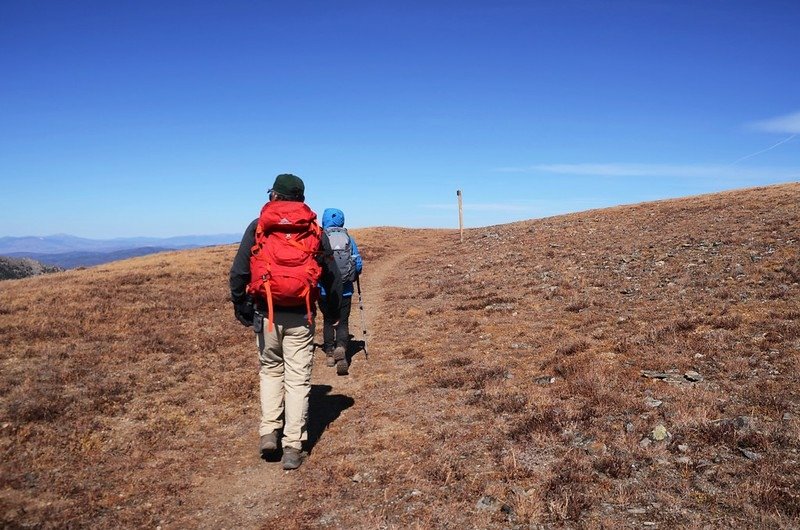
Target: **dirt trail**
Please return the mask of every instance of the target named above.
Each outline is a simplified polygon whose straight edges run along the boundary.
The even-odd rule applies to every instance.
[[[374,262],[365,263],[365,271],[361,279],[370,358],[366,361],[363,351],[355,352],[348,377],[337,376],[334,368],[325,367],[325,359],[318,347],[315,353],[309,427],[309,436],[312,447],[306,462],[299,470],[291,472],[282,471],[280,462],[266,462],[257,453],[256,417],[243,417],[238,425],[232,427],[232,446],[220,449],[218,459],[212,476],[197,476],[192,482],[198,486],[185,502],[188,514],[172,524],[214,528],[255,528],[274,518],[280,518],[296,497],[303,498],[303,483],[314,479],[316,464],[324,456],[326,444],[331,436],[324,431],[334,422],[339,420],[356,401],[364,397],[364,386],[371,372],[386,362],[381,355],[381,337],[370,335],[389,300],[390,287],[386,280],[402,261],[408,258],[414,245],[403,249],[389,249]],[[363,340],[363,336],[356,293],[353,300],[350,327],[354,342]],[[318,315],[315,343],[321,343],[321,316]],[[252,376],[256,377],[256,365]]]

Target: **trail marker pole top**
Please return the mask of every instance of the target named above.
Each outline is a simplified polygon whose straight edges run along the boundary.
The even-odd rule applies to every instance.
[[[463,230],[463,213],[462,198],[462,194],[461,190],[457,190],[459,220],[460,240],[463,244],[464,239]]]

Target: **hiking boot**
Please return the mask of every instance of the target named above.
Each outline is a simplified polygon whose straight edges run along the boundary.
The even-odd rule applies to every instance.
[[[292,448],[284,448],[282,460],[282,466],[284,470],[290,470],[297,469],[302,464],[303,456],[300,450]]]
[[[335,348],[333,354],[333,358],[335,362],[336,369],[337,375],[347,375],[349,366],[346,357],[346,351],[345,347],[340,345]]]
[[[341,376],[348,375],[349,371],[349,367],[348,363],[346,359],[341,360],[336,362],[335,367],[336,365],[336,369],[337,375]]]
[[[330,349],[325,351],[326,359],[326,365],[327,367],[331,367],[335,366],[336,362],[334,358],[334,353],[332,349]]]
[[[262,456],[266,454],[271,453],[277,450],[277,431],[273,431],[273,432],[260,436],[260,451]]]
[[[343,360],[346,358],[346,351],[345,347],[340,345],[336,347],[333,351],[333,357],[336,362]]]

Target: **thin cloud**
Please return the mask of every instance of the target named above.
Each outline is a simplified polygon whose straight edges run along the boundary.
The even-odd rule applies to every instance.
[[[582,176],[609,177],[681,178],[691,179],[695,178],[752,179],[766,178],[793,179],[800,177],[800,168],[792,168],[752,167],[746,168],[729,165],[681,165],[657,164],[602,163],[585,163],[581,164],[542,164],[516,168],[508,167],[496,170],[502,172],[531,173]]]
[[[797,136],[797,134],[791,134],[789,137],[785,138],[778,142],[766,148],[742,157],[733,162],[732,165],[737,164],[743,161],[764,153],[769,151],[791,140]]]
[[[794,113],[752,123],[751,127],[755,129],[767,132],[786,134],[800,134],[800,112]]]

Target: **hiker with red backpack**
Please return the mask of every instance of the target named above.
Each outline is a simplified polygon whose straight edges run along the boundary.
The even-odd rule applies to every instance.
[[[330,367],[336,366],[337,375],[347,375],[349,368],[347,353],[350,339],[349,328],[349,318],[354,290],[354,282],[362,272],[363,262],[354,239],[349,234],[344,227],[345,219],[344,214],[341,210],[334,208],[328,208],[323,212],[322,227],[324,232],[327,236],[331,246],[335,265],[338,269],[343,283],[341,295],[341,302],[337,310],[333,312],[328,311],[329,302],[324,286],[320,284],[320,308],[323,314],[323,349],[326,355],[326,364]]]
[[[252,328],[256,334],[260,364],[260,391],[261,419],[259,427],[261,456],[266,458],[277,452],[279,430],[283,429],[282,445],[283,449],[282,464],[284,469],[296,469],[303,462],[302,444],[307,438],[307,422],[312,368],[315,307],[319,296],[319,286],[323,285],[327,292],[325,311],[337,319],[342,282],[338,268],[334,264],[329,240],[318,224],[316,215],[304,202],[304,182],[293,174],[282,174],[277,176],[259,217],[250,224],[244,234],[230,271],[230,287],[235,317],[244,325]]]

